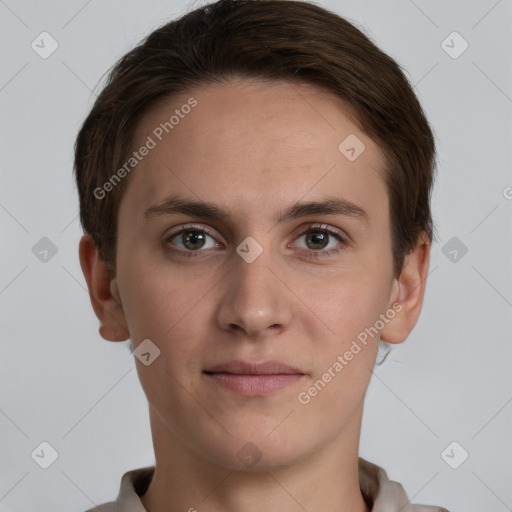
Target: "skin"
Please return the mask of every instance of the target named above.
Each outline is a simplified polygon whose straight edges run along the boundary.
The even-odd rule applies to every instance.
[[[137,129],[134,147],[141,146],[154,129],[192,96],[199,103],[134,169],[120,205],[115,278],[110,276],[89,235],[80,242],[80,260],[103,337],[114,342],[131,338],[134,348],[148,338],[160,349],[160,356],[147,367],[136,358],[138,375],[148,400],[157,471],[148,490],[141,499],[148,512],[191,510],[214,512],[247,511],[367,511],[358,483],[357,460],[364,399],[377,353],[378,337],[374,337],[306,406],[297,401],[298,394],[308,389],[349,347],[358,334],[374,324],[395,303],[402,308],[379,334],[388,343],[404,342],[416,323],[422,306],[430,252],[429,241],[420,237],[415,250],[406,257],[400,277],[393,274],[387,191],[382,176],[384,160],[378,146],[350,119],[339,99],[309,84],[267,83],[237,77],[225,83],[200,87],[159,103],[146,113]],[[299,368],[304,375],[298,382],[266,396],[246,397],[224,389],[208,380],[202,371],[211,365],[234,359],[256,361],[277,360]],[[343,214],[317,214],[276,222],[275,215],[297,202],[322,201],[332,197],[348,200],[367,212],[367,219]],[[173,194],[191,200],[212,202],[231,213],[224,221],[181,214],[144,213]],[[184,244],[182,235],[171,237],[176,229],[191,222],[209,230],[202,249]],[[352,163],[337,148],[349,134],[355,134],[367,147]],[[256,260],[248,264],[235,250],[250,235],[264,250]],[[343,243],[330,234],[324,246],[306,233],[316,222],[341,235]],[[242,464],[237,454],[249,442],[262,457],[251,468]],[[186,250],[196,256],[186,259]]]

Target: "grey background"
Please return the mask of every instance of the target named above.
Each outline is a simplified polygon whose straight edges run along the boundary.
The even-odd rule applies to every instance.
[[[100,0],[56,2],[0,0],[0,71],[1,159],[0,221],[2,232],[0,291],[1,321],[0,394],[0,511],[80,511],[116,497],[123,472],[154,463],[146,403],[126,343],[107,343],[100,338],[78,261],[77,244],[81,233],[77,218],[77,198],[72,177],[72,148],[77,131],[93,101],[95,87],[108,68],[152,29],[188,10],[186,2]],[[436,132],[439,153],[438,179],[432,204],[440,240],[434,247],[425,304],[419,324],[405,343],[395,347],[385,363],[376,369],[366,398],[360,455],[384,467],[391,478],[402,483],[412,502],[438,505],[467,512],[512,510],[512,380],[511,376],[512,280],[512,178],[511,167],[512,69],[510,63],[512,4],[511,0],[452,1],[388,0],[358,1],[333,0],[317,2],[356,22],[376,43],[404,67]],[[60,46],[45,60],[30,47],[43,30],[49,32]],[[42,469],[30,455],[45,440],[59,455],[49,469]],[[448,55],[441,44],[455,30],[470,46],[457,59]],[[44,236],[50,240],[58,252],[44,254]],[[461,50],[461,40],[448,38],[452,53]],[[460,463],[463,448],[470,456],[455,470],[445,462]],[[455,440],[462,448],[444,450]],[[461,242],[468,250],[462,257]]]

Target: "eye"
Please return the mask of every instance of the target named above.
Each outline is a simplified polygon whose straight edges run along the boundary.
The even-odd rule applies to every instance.
[[[324,224],[311,225],[296,238],[299,242],[294,242],[292,246],[302,249],[306,252],[308,257],[314,258],[333,255],[340,252],[347,243],[345,237],[337,230]],[[201,225],[185,225],[165,237],[165,243],[169,250],[187,257],[199,256],[203,249],[212,249],[221,245],[216,241],[207,228]]]
[[[173,233],[166,237],[166,242],[178,248],[177,252],[197,252],[201,249],[208,249],[213,248],[219,245],[215,240],[203,226],[199,227],[199,226],[188,225],[182,227],[176,232]]]
[[[316,225],[312,225],[299,236],[297,240],[304,238],[304,244],[294,243],[295,246],[308,251],[322,254],[311,254],[311,256],[316,257],[322,255],[328,255],[340,252],[340,251],[346,243],[344,237],[338,232],[324,224],[318,224]]]

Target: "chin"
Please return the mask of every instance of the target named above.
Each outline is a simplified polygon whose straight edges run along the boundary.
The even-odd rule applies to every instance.
[[[249,432],[245,431],[233,434],[231,438],[227,433],[222,440],[211,440],[204,448],[208,458],[221,467],[234,471],[248,471],[253,472],[273,470],[290,466],[305,456],[307,450],[304,440],[300,435],[295,438],[284,430],[278,435],[274,432],[268,435],[271,429],[266,428],[254,433],[254,428]]]

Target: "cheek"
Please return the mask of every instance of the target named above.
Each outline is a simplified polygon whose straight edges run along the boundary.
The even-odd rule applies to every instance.
[[[170,333],[179,329],[182,323],[190,320],[190,316],[196,316],[201,297],[208,289],[207,285],[198,285],[201,281],[193,276],[184,281],[182,273],[168,265],[151,264],[151,259],[143,255],[139,257],[134,256],[131,260],[120,266],[118,273],[119,288],[124,310],[130,333],[133,338],[148,337],[153,336],[156,340],[168,337]],[[133,339],[134,345],[139,340]]]
[[[360,272],[348,272],[342,276],[311,298],[311,306],[324,322],[323,336],[316,335],[314,350],[318,356],[318,363],[313,381],[318,384],[307,393],[317,402],[341,412],[356,406],[365,392],[374,366],[378,345],[378,335],[381,329],[380,315],[385,312],[389,291],[389,284],[384,271],[370,265],[362,265]],[[323,397],[316,400],[316,393]]]
[[[168,389],[176,387],[178,382],[190,390],[193,385],[193,376],[197,374],[201,360],[197,357],[203,344],[208,345],[208,337],[213,322],[209,295],[211,286],[202,279],[188,275],[185,280],[183,274],[161,266],[144,268],[134,266],[140,270],[119,277],[126,277],[122,291],[123,306],[134,349],[145,339],[149,339],[161,351],[158,359],[149,367],[152,371],[147,371],[143,365],[137,363],[140,379],[145,390],[153,389],[152,394],[165,383],[164,387]],[[159,400],[154,395],[152,400]],[[173,376],[177,382],[172,381]]]
[[[378,287],[374,279],[360,279],[348,280],[331,291],[329,298],[320,309],[328,329],[324,328],[324,336],[316,336],[313,350],[317,358],[317,365],[308,385],[301,390],[302,394],[297,397],[299,411],[303,408],[312,417],[323,418],[324,423],[322,427],[327,435],[335,435],[340,424],[346,422],[347,418],[357,414],[365,395],[373,370],[378,347],[378,333],[372,329],[385,307],[383,299],[385,292],[385,286]]]
[[[385,312],[390,291],[390,281],[384,271],[369,265],[362,265],[358,270],[350,269],[321,286],[310,298],[312,307],[325,322],[327,331],[332,340],[337,340],[338,344],[342,346],[356,337],[361,331],[374,325],[380,314]]]
[[[185,411],[194,406],[185,390],[193,389],[193,376],[197,374],[199,362],[197,355],[197,341],[205,339],[205,335],[199,331],[205,328],[206,317],[205,302],[200,300],[206,291],[200,292],[197,286],[187,286],[176,276],[165,275],[160,268],[158,271],[142,270],[135,275],[133,271],[130,277],[122,282],[122,274],[119,281],[123,283],[122,294],[123,306],[133,344],[135,351],[143,340],[149,339],[160,351],[158,356],[148,367],[136,360],[139,379],[148,399],[158,410]]]

